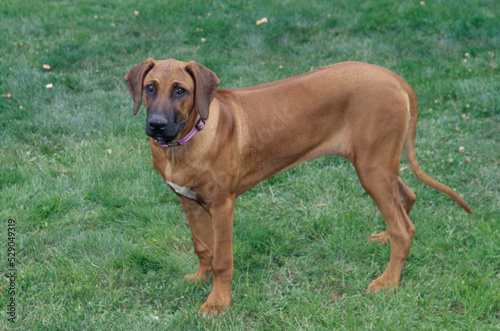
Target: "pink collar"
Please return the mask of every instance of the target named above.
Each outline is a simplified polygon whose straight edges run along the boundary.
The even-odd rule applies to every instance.
[[[180,139],[176,142],[171,142],[157,141],[160,145],[162,147],[172,147],[179,146],[184,144],[192,138],[196,133],[196,132],[200,131],[204,128],[205,124],[204,119],[200,118],[191,131],[184,137]]]

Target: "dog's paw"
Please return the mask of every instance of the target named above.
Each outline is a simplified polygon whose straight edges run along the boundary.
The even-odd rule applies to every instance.
[[[388,231],[384,231],[384,232],[373,234],[366,240],[371,243],[376,243],[380,245],[383,245],[389,242],[390,237],[389,236]]]
[[[204,317],[208,317],[212,316],[221,315],[230,310],[230,305],[224,304],[219,300],[207,300],[201,307],[198,312],[198,314],[202,315]]]
[[[383,275],[378,278],[374,280],[368,285],[367,290],[369,292],[375,292],[386,289],[390,291],[391,292],[395,290],[395,289],[398,285],[399,280],[398,279],[392,280],[389,278]]]
[[[184,276],[183,280],[186,281],[193,283],[203,282],[201,281],[203,280],[195,275],[197,274],[189,274]]]
[[[193,274],[191,274],[185,275],[183,280],[186,281],[188,281],[192,283],[207,282],[207,276],[206,274],[202,275],[200,275],[197,273]]]

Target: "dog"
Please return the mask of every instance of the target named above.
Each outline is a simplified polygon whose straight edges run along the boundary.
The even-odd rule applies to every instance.
[[[195,251],[199,259],[199,270],[185,279],[207,281],[208,274],[213,273],[213,286],[207,299],[200,309],[202,314],[217,314],[231,308],[231,284],[233,277],[233,229],[234,205],[236,197],[268,178],[303,162],[323,156],[336,155],[344,157],[353,164],[362,186],[373,200],[381,213],[387,226],[387,230],[370,236],[369,241],[384,243],[390,240],[391,246],[390,260],[384,272],[367,286],[369,291],[397,287],[416,230],[408,216],[417,196],[399,179],[399,167],[403,149],[409,166],[416,177],[426,184],[450,196],[468,213],[472,213],[470,207],[456,192],[422,172],[416,157],[415,140],[417,121],[417,98],[411,86],[395,73],[379,66],[357,62],[343,62],[274,82],[252,87],[229,89],[218,89],[219,79],[210,69],[194,61],[183,62],[172,59],[160,61],[149,58],[130,69],[124,77],[134,102],[133,110],[136,115],[144,99],[147,113],[145,132],[150,138],[153,165],[166,183],[178,197],[189,222]]]

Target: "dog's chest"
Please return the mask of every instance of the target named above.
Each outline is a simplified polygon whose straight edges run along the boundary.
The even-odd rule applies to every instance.
[[[178,185],[172,182],[170,182],[166,180],[166,184],[170,186],[175,192],[181,195],[191,199],[196,200],[196,192],[193,191],[188,187]]]

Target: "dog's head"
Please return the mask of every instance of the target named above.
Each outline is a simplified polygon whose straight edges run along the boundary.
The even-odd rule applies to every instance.
[[[146,125],[146,134],[160,142],[169,142],[179,135],[190,117],[198,113],[201,118],[207,120],[209,113],[209,107],[216,93],[219,81],[215,73],[199,63],[192,61],[187,63],[171,59],[159,61],[149,58],[130,69],[125,76],[126,82],[134,101],[134,115],[136,115],[144,98],[147,114]]]

